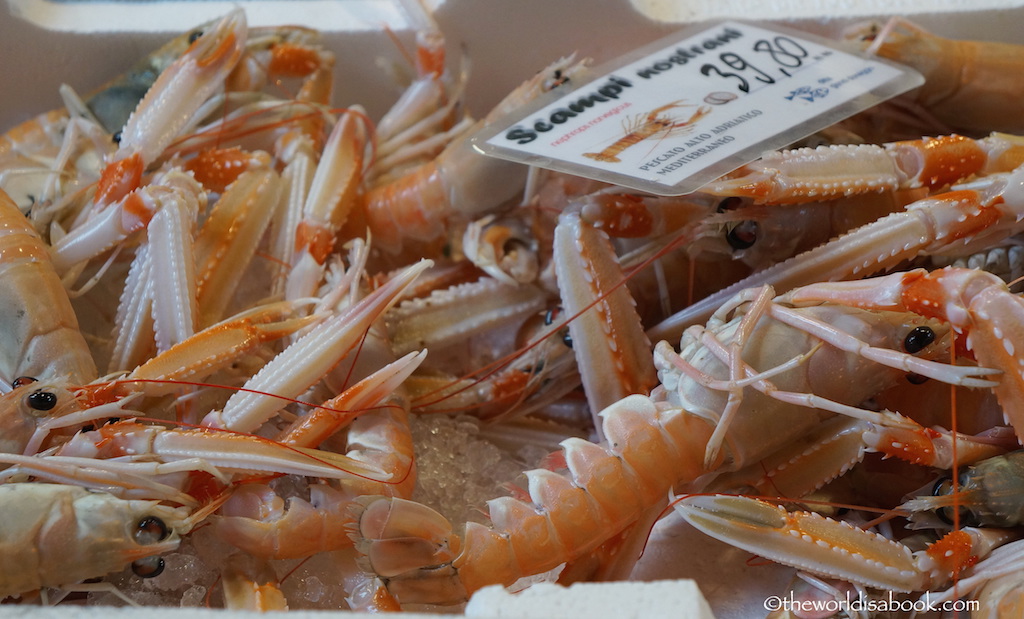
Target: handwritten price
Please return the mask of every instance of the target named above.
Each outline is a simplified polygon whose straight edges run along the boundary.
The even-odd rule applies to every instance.
[[[766,85],[774,84],[780,79],[790,77],[793,71],[801,67],[810,54],[799,42],[780,34],[771,40],[758,39],[751,48],[752,52],[759,55],[755,57],[760,66],[754,64],[739,54],[732,52],[724,52],[718,55],[719,63],[707,63],[701,66],[700,71],[703,76],[718,76],[735,82],[735,88],[744,93],[750,93],[752,84],[751,80]]]

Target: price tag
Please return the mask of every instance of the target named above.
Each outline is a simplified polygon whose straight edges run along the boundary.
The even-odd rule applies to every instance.
[[[486,154],[580,175],[661,195],[683,195],[758,157],[766,150],[783,147],[886,99],[921,85],[924,77],[908,67],[844,51],[825,38],[728,20],[696,33],[684,32],[632,53],[574,91],[540,102],[530,109],[491,125],[473,138],[475,148]]]

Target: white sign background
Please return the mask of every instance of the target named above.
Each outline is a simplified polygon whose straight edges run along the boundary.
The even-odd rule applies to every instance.
[[[516,117],[493,125],[474,138],[474,146],[483,153],[602,180],[661,195],[687,194],[725,173],[757,158],[765,150],[782,147],[892,96],[921,85],[923,78],[910,68],[845,52],[826,40],[810,35],[728,21],[682,38],[677,35],[631,55],[643,54],[581,86]]]

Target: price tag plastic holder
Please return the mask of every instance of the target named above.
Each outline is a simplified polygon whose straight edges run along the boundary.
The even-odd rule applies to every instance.
[[[474,148],[485,154],[599,180],[659,195],[683,195],[759,157],[764,151],[780,148],[899,94],[920,86],[925,78],[909,67],[843,49],[836,41],[788,29],[728,21],[685,30],[637,50],[593,71],[598,76],[568,92],[559,87],[529,108],[486,127],[473,138]]]

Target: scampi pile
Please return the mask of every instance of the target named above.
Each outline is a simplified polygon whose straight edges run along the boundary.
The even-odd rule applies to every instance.
[[[461,105],[467,72],[450,70],[443,34],[426,19],[417,37],[416,76],[388,114],[373,120],[360,108],[331,108],[333,57],[306,28],[248,28],[240,10],[169,43],[120,80],[84,98],[65,91],[66,106],[8,130],[0,144],[0,235],[1,323],[0,496],[0,597],[29,604],[97,588],[128,603],[151,600],[139,578],[161,579],[169,556],[186,565],[160,602],[247,608],[319,607],[379,610],[460,605],[478,588],[556,573],[560,582],[627,577],[654,521],[665,515],[671,492],[683,493],[674,510],[700,530],[805,573],[850,583],[869,594],[944,590],[1020,604],[1020,441],[1024,424],[1024,303],[1006,284],[1022,272],[1019,235],[1024,227],[1024,143],[1016,109],[1024,86],[983,77],[1018,47],[942,40],[900,20],[850,31],[848,44],[918,67],[929,80],[918,91],[742,168],[688,196],[668,199],[484,157],[468,144],[477,128],[585,75],[588,63],[565,57],[544,68],[478,121]],[[457,489],[442,502],[427,494],[423,436],[452,431],[455,419],[501,444],[550,451],[502,495],[476,507]],[[811,495],[891,512],[880,533],[827,518]],[[958,471],[906,502],[938,469]],[[440,454],[487,468],[479,453]],[[911,487],[877,490],[896,471]],[[753,497],[786,499],[781,508]]]

